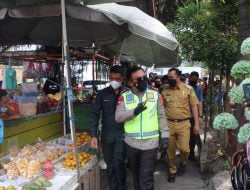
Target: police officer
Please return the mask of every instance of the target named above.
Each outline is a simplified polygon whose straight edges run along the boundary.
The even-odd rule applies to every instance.
[[[97,95],[93,108],[91,118],[91,137],[92,135],[91,144],[92,148],[98,148],[98,130],[99,120],[102,115],[101,143],[104,160],[108,166],[106,171],[108,178],[110,190],[125,190],[125,180],[126,176],[124,163],[125,155],[125,149],[123,140],[124,132],[123,124],[115,122],[115,113],[118,97],[119,99],[120,93],[125,89],[122,87],[123,77],[123,68],[120,66],[113,66],[110,70],[110,86],[100,91]]]
[[[194,134],[199,134],[199,122],[197,105],[199,104],[198,100],[192,87],[187,85],[180,81],[181,72],[176,68],[171,68],[168,73],[168,79],[169,87],[162,91],[162,96],[164,100],[165,110],[166,116],[167,116],[170,133],[168,148],[167,153],[167,157],[169,168],[169,175],[168,180],[170,183],[174,183],[177,170],[175,163],[176,147],[180,148],[181,156],[181,160],[180,165],[178,171],[178,175],[180,176],[184,175],[185,171],[186,164],[189,156],[189,150],[190,128],[190,120],[191,115],[190,110],[190,105],[192,111],[195,122],[194,127]]]
[[[126,151],[133,175],[134,186],[135,190],[154,190],[154,178],[153,174],[155,169],[159,144],[159,136],[161,131],[161,147],[167,149],[168,128],[164,110],[163,101],[157,90],[148,89],[147,81],[148,82],[143,69],[136,66],[128,69],[126,76],[131,90],[124,92],[118,100],[116,115],[116,121],[120,123],[124,121]]]

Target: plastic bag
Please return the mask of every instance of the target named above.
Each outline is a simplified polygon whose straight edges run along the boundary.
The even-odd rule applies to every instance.
[[[16,137],[13,137],[9,139],[8,140],[8,146],[7,144],[8,150],[8,154],[9,154],[11,159],[16,158],[18,155],[20,151],[20,149],[18,145],[18,136],[14,136]]]
[[[36,72],[35,70],[35,66],[33,62],[28,62],[30,63],[24,63],[23,66],[24,67],[23,76],[24,79],[35,79],[36,75],[35,77]]]
[[[24,157],[29,157],[33,155],[36,151],[35,150],[31,145],[26,145],[20,152],[19,156]]]
[[[4,165],[4,169],[8,170],[7,171],[7,175],[9,179],[16,179],[19,175],[19,171],[15,162],[9,162],[9,163]]]
[[[28,165],[28,171],[27,178],[30,179],[37,176],[41,171],[41,163],[39,159],[34,158],[34,159],[31,160]]]
[[[19,157],[15,162],[19,172],[22,177],[27,178],[28,174],[28,172],[29,158],[27,157]]]

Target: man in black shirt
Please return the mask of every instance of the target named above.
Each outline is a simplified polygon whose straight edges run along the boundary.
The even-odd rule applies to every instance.
[[[95,103],[94,103],[92,112],[91,117],[91,137],[92,135],[91,144],[91,148],[98,148],[98,130],[99,120],[102,116],[101,140],[102,148],[104,159],[107,165],[107,174],[109,182],[110,190],[125,190],[125,180],[126,176],[124,163],[125,155],[124,144],[123,140],[124,132],[123,124],[115,122],[115,114],[117,102],[118,98],[123,90],[122,83],[124,78],[123,72],[123,68],[117,65],[110,68],[110,86],[102,90],[97,94]]]

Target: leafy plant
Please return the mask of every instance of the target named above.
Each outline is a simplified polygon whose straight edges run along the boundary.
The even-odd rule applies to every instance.
[[[236,129],[238,126],[238,122],[234,115],[233,115],[229,113],[224,113],[226,112],[219,114],[215,117],[213,124],[213,128],[218,129],[216,130],[232,129]]]

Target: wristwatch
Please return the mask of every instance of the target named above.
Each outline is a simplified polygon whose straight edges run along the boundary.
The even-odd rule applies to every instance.
[[[203,116],[200,116],[198,117],[203,118]]]

